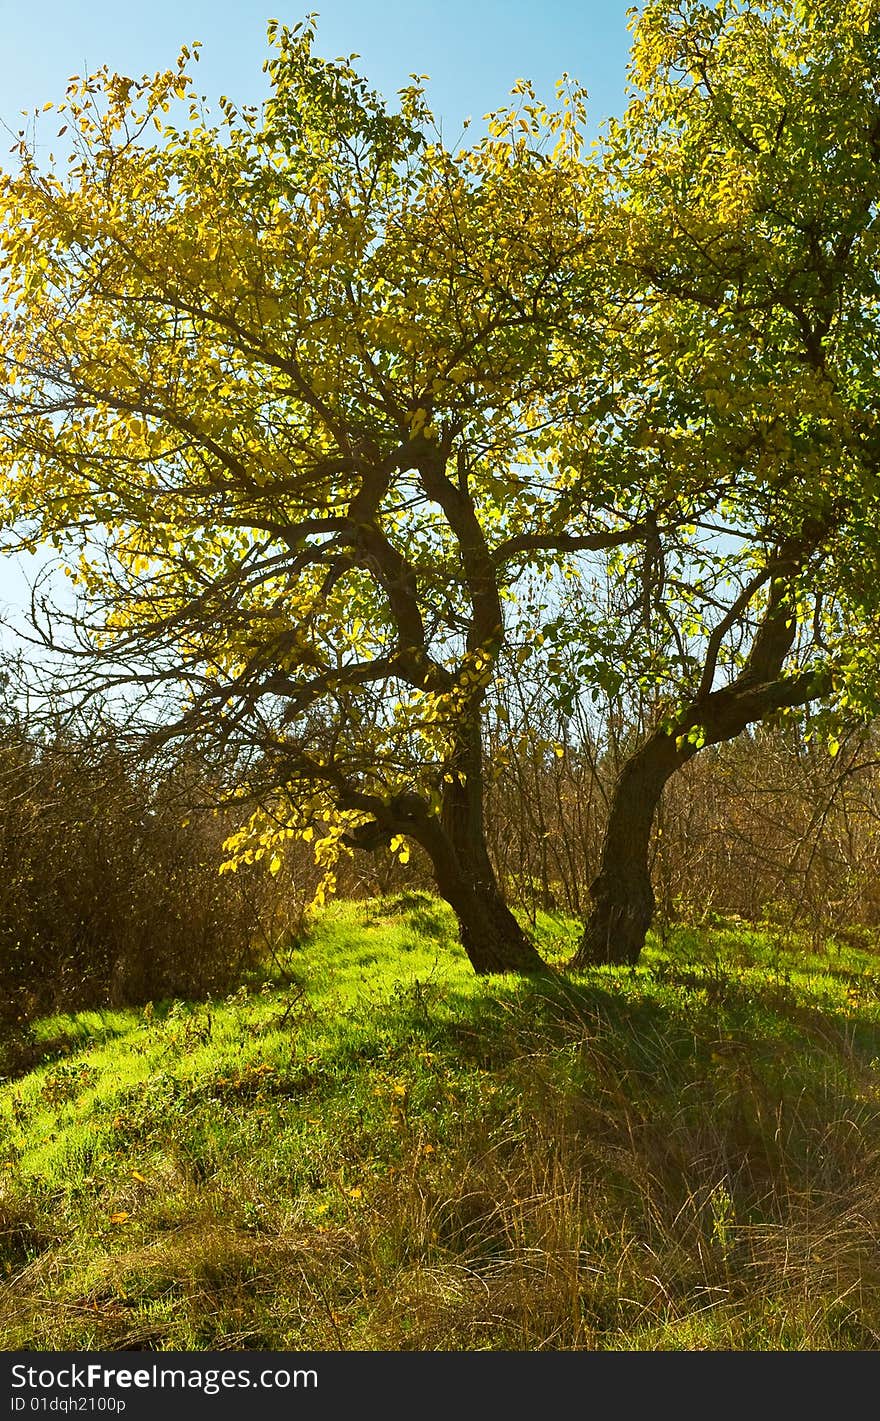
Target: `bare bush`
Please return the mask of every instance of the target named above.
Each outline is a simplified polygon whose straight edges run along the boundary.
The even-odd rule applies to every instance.
[[[652,867],[659,928],[676,921],[700,921],[710,912],[809,931],[816,945],[829,935],[859,932],[868,939],[880,924],[880,756],[874,731],[852,730],[832,755],[823,737],[807,738],[798,725],[757,726],[729,744],[706,748],[668,782],[656,820],[652,843]],[[589,886],[597,870],[608,804],[619,764],[638,728],[610,706],[603,716],[561,718],[536,689],[529,695],[513,682],[500,697],[502,712],[490,735],[492,774],[486,798],[490,840],[497,867],[508,890],[531,915],[539,908],[562,910],[580,918],[589,910]]]
[[[7,1023],[26,1020],[43,1011],[135,1002],[171,995],[205,996],[239,979],[257,951],[257,926],[275,914],[277,893],[267,876],[256,870],[221,878],[222,841],[231,830],[228,816],[210,811],[207,777],[192,764],[166,767],[156,775],[131,768],[120,750],[105,740],[99,746],[69,737],[38,745],[19,729],[8,729],[0,754],[0,979]]]

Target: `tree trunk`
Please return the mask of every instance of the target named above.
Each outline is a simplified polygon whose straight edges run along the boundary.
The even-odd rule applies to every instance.
[[[638,959],[654,914],[655,901],[648,863],[650,837],[654,817],[665,782],[696,751],[688,742],[677,748],[675,738],[667,733],[655,733],[623,766],[612,797],[599,872],[590,889],[593,907],[575,956],[569,965],[576,970],[599,964],[633,965]]]
[[[688,738],[690,731],[700,728],[699,746],[731,740],[749,725],[785,707],[800,706],[820,692],[822,683],[810,670],[783,680],[757,681],[754,668],[758,660],[754,650],[742,674],[729,686],[694,701],[680,716],[672,730],[657,731],[625,762],[614,789],[598,875],[590,887],[593,909],[577,951],[569,966],[575,969],[601,964],[634,964],[640,955],[654,912],[654,897],[648,864],[651,828],[666,780],[698,752],[698,744]],[[760,662],[761,670],[776,671],[793,637],[790,624],[784,627],[779,645]],[[756,648],[763,652],[770,640],[766,621],[755,641]]]
[[[460,941],[477,974],[500,972],[536,973],[550,970],[504,901],[487,849],[483,818],[482,746],[479,723],[473,725],[456,758],[453,779],[445,785],[440,817],[426,826],[419,839],[431,859],[439,892],[452,906],[458,918]]]
[[[463,871],[459,860],[449,876],[435,864],[438,887],[442,896],[452,905],[458,919],[460,941],[476,974],[515,972],[528,974],[545,972],[549,969],[503,900],[490,864],[488,874],[472,875]]]
[[[746,588],[708,638],[706,659],[697,695],[669,730],[655,730],[646,742],[623,766],[612,799],[599,873],[590,890],[594,908],[570,967],[577,969],[599,964],[634,964],[640,955],[653,915],[655,901],[648,866],[650,834],[663,787],[673,773],[696,754],[699,746],[732,740],[748,726],[784,708],[801,706],[823,692],[824,676],[810,668],[782,678],[782,669],[795,641],[798,619],[788,578],[796,573],[832,525],[813,519],[783,545],[761,576]],[[725,687],[711,691],[719,650],[725,634],[745,612],[754,593],[770,579],[765,607],[747,657],[738,675]]]
[[[438,894],[451,905],[458,919],[460,941],[472,966],[478,974],[511,972],[523,974],[552,972],[508,907],[498,884],[486,842],[483,817],[482,746],[479,721],[460,739],[458,752],[449,763],[443,784],[440,815],[429,811],[427,800],[415,794],[401,794],[384,803],[343,785],[340,797],[340,807],[369,813],[373,819],[354,828],[343,837],[343,842],[352,848],[372,851],[387,844],[397,834],[406,834],[421,846],[431,862]]]

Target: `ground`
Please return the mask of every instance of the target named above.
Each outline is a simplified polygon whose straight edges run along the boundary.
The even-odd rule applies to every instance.
[[[652,940],[638,969],[597,969],[570,980],[477,979],[469,972],[446,908],[421,894],[330,906],[308,933],[226,1000],[57,1016],[37,1023],[38,1066],[0,1086],[0,1344],[5,1349],[733,1349],[874,1348],[880,1344],[880,958],[868,933],[861,947],[830,942],[819,953],[772,928],[718,923]],[[545,916],[535,928],[545,952],[562,962],[574,947],[577,925]]]

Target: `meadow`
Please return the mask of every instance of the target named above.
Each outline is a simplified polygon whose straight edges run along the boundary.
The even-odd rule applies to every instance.
[[[725,919],[652,937],[638,966],[524,979],[474,976],[460,950],[450,909],[424,893],[410,892],[368,901],[333,903],[314,915],[302,936],[268,958],[222,1000],[174,1001],[40,1018],[33,1028],[32,1058],[0,1085],[0,1345],[5,1349],[552,1349],[872,1349],[880,1343],[880,970],[872,932],[815,948],[792,932]],[[541,915],[536,938],[550,962],[570,957],[578,928],[563,916]]]

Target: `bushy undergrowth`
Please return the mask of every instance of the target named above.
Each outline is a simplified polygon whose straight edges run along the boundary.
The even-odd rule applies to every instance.
[[[235,873],[219,875],[226,837],[241,824],[243,808],[223,807],[223,786],[217,771],[191,755],[148,764],[127,753],[119,728],[98,725],[93,739],[77,736],[38,740],[14,720],[5,722],[0,743],[0,1077],[38,1059],[31,1023],[46,1013],[142,1003],[167,995],[197,999],[230,991],[276,939],[295,935],[323,874],[306,842],[288,845],[279,874],[269,875],[262,864],[241,864]],[[387,849],[356,864],[347,860],[339,876],[341,892],[355,895],[405,885],[419,867],[403,869]],[[370,871],[366,890],[360,883],[360,870]]]
[[[62,739],[41,745],[8,726],[0,753],[0,1074],[33,1057],[30,1021],[47,1011],[146,1001],[162,994],[197,996],[230,989],[254,959],[255,927],[271,907],[275,886],[267,875],[245,870],[231,878],[217,877],[228,820],[197,808],[212,796],[205,772],[198,765],[176,764],[152,773],[128,764],[117,746]]]
[[[0,1335],[8,1348],[298,1348],[437,1349],[872,1348],[880,1344],[880,974],[870,953],[845,947],[819,954],[723,925],[650,946],[638,970],[600,969],[575,981],[474,979],[458,949],[449,911],[424,896],[328,908],[305,943],[223,1000],[49,1017],[36,1025],[43,1064],[0,1090]],[[548,917],[538,922],[544,949],[567,957],[574,927]]]

